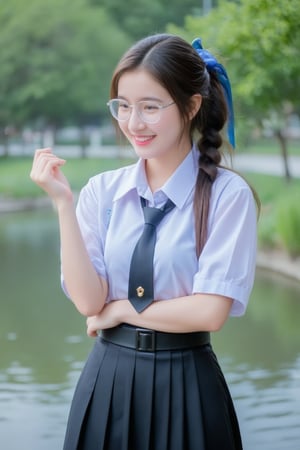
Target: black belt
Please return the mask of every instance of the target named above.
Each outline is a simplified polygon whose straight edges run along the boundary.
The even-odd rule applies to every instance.
[[[99,332],[99,336],[104,340],[118,345],[137,350],[137,351],[152,352],[161,350],[175,350],[186,349],[201,346],[210,343],[210,332],[176,333],[167,333],[141,328],[137,328],[123,324],[113,328],[103,330]]]

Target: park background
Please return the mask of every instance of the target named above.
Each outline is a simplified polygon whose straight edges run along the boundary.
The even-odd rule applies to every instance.
[[[84,322],[63,297],[58,284],[59,245],[54,211],[49,201],[28,178],[34,149],[50,145],[68,161],[64,169],[76,193],[97,172],[120,166],[134,160],[134,154],[125,144],[117,142],[106,105],[111,74],[120,56],[136,39],[155,32],[176,33],[191,42],[196,36],[225,65],[231,80],[234,100],[237,144],[233,159],[233,167],[239,169],[257,191],[262,204],[258,228],[259,232],[258,280],[245,318],[231,320],[215,343],[237,403],[246,450],[277,449],[296,450],[300,444],[300,338],[299,334],[300,250],[300,57],[300,12],[298,0],[242,0],[238,1],[186,0],[58,0],[0,0],[0,344],[0,443],[4,450],[16,450],[27,439],[26,449],[35,450],[60,449],[70,399],[79,371],[92,342],[85,337]]]

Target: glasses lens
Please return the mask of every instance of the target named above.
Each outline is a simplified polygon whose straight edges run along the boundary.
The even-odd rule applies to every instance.
[[[130,113],[130,107],[128,103],[126,101],[117,99],[112,99],[114,100],[110,100],[109,105],[110,111],[113,117],[119,121],[124,121],[129,119]]]
[[[139,118],[143,121],[147,123],[157,123],[160,119],[162,106],[158,102],[152,101],[141,101],[137,103],[133,106],[138,114]],[[108,102],[109,109],[112,115],[116,120],[121,121],[125,121],[129,120],[131,113],[132,106],[126,101],[121,99],[113,99]]]
[[[149,101],[142,101],[138,103],[138,108],[139,114],[141,118],[144,122],[151,123],[155,123],[159,121],[161,114],[161,106],[157,102]]]

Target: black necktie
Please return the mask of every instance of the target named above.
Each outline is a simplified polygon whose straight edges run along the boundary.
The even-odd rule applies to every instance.
[[[151,304],[154,298],[153,277],[153,258],[156,239],[156,228],[166,214],[174,208],[174,204],[169,198],[168,200],[162,209],[154,208],[145,206],[145,199],[141,198],[145,222],[142,234],[137,243],[132,256],[130,267],[129,280],[128,297],[135,309],[139,312],[143,311],[148,306]]]

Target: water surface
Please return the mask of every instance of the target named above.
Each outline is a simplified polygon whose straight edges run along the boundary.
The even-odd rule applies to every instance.
[[[72,394],[84,361],[93,343],[86,335],[84,318],[80,316],[61,292],[59,278],[59,259],[58,236],[55,214],[50,211],[0,216],[0,438],[0,450],[58,450],[62,448],[63,436]],[[300,337],[299,328],[300,306],[300,285],[270,274],[258,271],[255,285],[246,315],[242,318],[231,318],[222,331],[213,337],[214,346],[233,395],[243,436],[245,450],[300,450]]]

